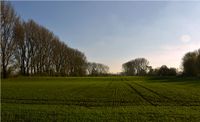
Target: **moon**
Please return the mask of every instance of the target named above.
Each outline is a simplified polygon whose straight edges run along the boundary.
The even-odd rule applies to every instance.
[[[191,40],[191,36],[187,34],[183,35],[181,35],[180,40],[185,43],[192,41]]]

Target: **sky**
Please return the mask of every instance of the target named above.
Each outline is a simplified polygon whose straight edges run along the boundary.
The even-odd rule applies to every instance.
[[[88,61],[102,63],[108,65],[111,73],[122,72],[122,64],[133,59],[143,57],[147,59],[154,68],[160,67],[160,66],[165,64],[169,67],[173,67],[180,68],[182,59],[185,53],[196,50],[200,48],[200,1],[187,2],[168,2],[158,2],[141,2],[131,1],[127,2],[111,1],[89,1],[85,2],[81,1],[76,1],[72,2],[68,1],[58,1],[60,2],[52,1],[31,1],[13,1],[11,3],[18,15],[20,15],[22,19],[26,21],[32,19],[39,24],[44,26],[50,30],[70,47],[78,49],[86,55]]]

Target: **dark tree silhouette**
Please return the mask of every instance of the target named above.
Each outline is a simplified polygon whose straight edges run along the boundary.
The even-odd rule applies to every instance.
[[[169,68],[165,65],[162,65],[158,70],[157,75],[162,76],[176,76],[177,72],[176,73],[176,68]]]
[[[127,75],[146,75],[149,70],[150,67],[147,65],[149,65],[149,61],[147,59],[143,58],[138,58],[127,62],[122,65],[123,69],[123,72]]]
[[[198,51],[190,52],[186,53],[182,60],[183,60],[182,64],[183,66],[183,68],[184,72],[183,70],[184,75],[191,76],[195,76],[200,75],[200,48]]]

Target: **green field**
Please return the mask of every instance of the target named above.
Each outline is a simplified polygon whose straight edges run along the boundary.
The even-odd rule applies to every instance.
[[[189,121],[200,122],[200,79],[194,78],[181,78],[167,77],[163,78],[155,77],[104,77],[60,78],[40,78],[34,77],[30,78],[26,77],[16,78],[1,80],[1,121],[4,122],[10,121],[15,122],[52,122],[75,121],[93,122],[96,121],[106,121],[110,122],[115,121],[119,122],[128,121],[157,121],[182,122]]]

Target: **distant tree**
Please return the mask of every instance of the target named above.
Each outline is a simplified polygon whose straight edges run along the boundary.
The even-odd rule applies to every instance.
[[[87,71],[89,75],[95,76],[104,75],[108,74],[109,70],[109,67],[103,64],[91,62],[88,62],[87,65]]]
[[[171,76],[176,76],[177,74],[177,69],[175,68],[169,68],[168,75]]]
[[[186,54],[185,55],[183,58],[183,64],[182,62],[183,68],[184,72],[183,70],[184,75],[193,76],[197,76],[199,69],[198,64],[199,66],[199,61],[198,57],[199,57],[198,51],[193,51],[195,52],[189,52]]]
[[[147,65],[149,65],[149,61],[147,59],[143,58],[139,58],[135,59],[125,63],[122,65],[124,73],[127,75],[146,75],[149,70],[149,66]]]
[[[157,68],[153,70],[153,74],[154,76],[158,76],[159,68]]]
[[[150,67],[149,65],[148,70],[149,68],[148,75],[153,76],[151,75],[156,75],[158,73],[155,73],[156,69],[153,69],[151,65]]]
[[[168,74],[169,69],[166,65],[162,65],[159,69],[158,71],[158,75],[161,76],[167,76]]]
[[[158,69],[157,74],[157,75],[162,76],[176,76],[177,74],[176,68],[169,68],[165,65],[163,65]]]
[[[97,70],[97,68],[96,63],[92,62],[88,62],[87,65],[87,71],[89,75],[94,75],[98,73]]]
[[[1,4],[1,23],[0,21],[1,29],[1,61],[2,77],[5,78],[7,77],[7,71],[10,65],[11,66],[12,66],[13,58],[14,58],[13,54],[16,46],[14,39],[14,35],[13,32],[16,20],[18,18],[13,8],[9,2],[1,1],[0,0]]]
[[[128,61],[130,62],[127,62],[122,65],[123,71],[125,75],[132,76],[136,74],[136,71],[133,64],[135,63],[132,61]]]

